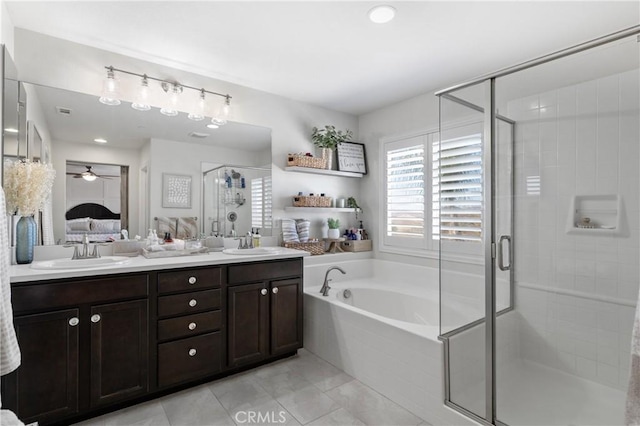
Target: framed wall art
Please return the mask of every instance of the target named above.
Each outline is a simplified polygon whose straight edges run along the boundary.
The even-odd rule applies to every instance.
[[[179,175],[164,173],[163,172],[162,207],[167,208],[191,208],[192,201],[192,176],[188,175]]]

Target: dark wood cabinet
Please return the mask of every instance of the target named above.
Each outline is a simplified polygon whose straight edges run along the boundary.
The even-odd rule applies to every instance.
[[[14,324],[21,351],[21,367],[4,378],[2,396],[3,407],[11,409],[26,423],[51,421],[78,413],[79,409],[78,387],[79,377],[79,309],[68,309],[55,312],[21,316],[14,318]]]
[[[91,399],[91,406],[96,407],[145,394],[149,389],[148,358],[148,303],[146,299],[93,306],[90,311],[91,331],[91,351],[90,355],[91,375],[90,387]]]
[[[53,282],[16,286],[12,290],[16,329],[23,360],[17,370],[2,380],[3,407],[11,409],[26,423],[35,422],[46,424],[68,418],[86,411],[147,393],[149,388],[148,323],[148,277],[145,273],[135,275],[77,280],[61,280]]]
[[[228,367],[236,367],[261,361],[275,356],[294,352],[303,346],[302,323],[303,304],[302,297],[302,260],[289,260],[282,262],[266,262],[247,265],[229,267],[229,286],[227,290],[228,312]],[[259,282],[240,284],[243,280],[254,280]],[[230,285],[235,282],[240,285]],[[268,277],[268,281],[261,278]]]

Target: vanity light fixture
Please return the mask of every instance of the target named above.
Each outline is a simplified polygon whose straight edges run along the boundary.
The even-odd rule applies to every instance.
[[[94,142],[104,144],[108,142],[106,139],[102,138],[96,138],[95,137]]]
[[[386,5],[378,5],[370,10],[368,13],[369,18],[372,22],[380,24],[387,23],[394,19],[396,11],[392,6]]]
[[[139,111],[147,111],[151,109],[149,102],[149,90],[148,79],[145,73],[142,78],[140,86],[134,103],[132,103],[131,107]]]
[[[188,119],[195,121],[199,121],[204,120],[205,116],[206,103],[205,100],[205,93],[203,89],[202,89],[199,95],[199,99],[193,111],[188,114]]]
[[[107,76],[103,83],[103,88],[101,96],[99,99],[100,102],[106,105],[115,106],[120,105],[121,102],[119,98],[118,87],[118,83],[115,77],[114,68],[112,67],[107,67]]]
[[[160,112],[165,115],[170,116],[175,116],[179,114],[178,107],[178,99],[185,89],[190,89],[198,92],[198,97],[196,103],[189,110],[188,118],[195,121],[200,121],[204,119],[206,115],[208,99],[205,98],[206,94],[218,96],[223,98],[222,106],[215,114],[211,122],[213,125],[220,126],[226,124],[230,111],[230,105],[231,95],[219,93],[200,88],[181,84],[176,81],[171,81],[120,69],[110,66],[106,66],[107,72],[107,77],[104,82],[102,94],[99,101],[108,105],[120,105],[120,96],[118,92],[118,81],[116,77],[117,73],[125,74],[139,77],[142,79],[136,95],[135,100],[132,104],[132,108],[142,111],[147,111],[151,109],[149,101],[149,96],[152,89],[149,83],[150,80],[157,81],[167,95],[168,99],[165,105],[161,108]]]

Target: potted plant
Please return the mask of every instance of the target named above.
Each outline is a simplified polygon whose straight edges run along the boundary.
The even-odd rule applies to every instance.
[[[353,197],[349,197],[347,200],[347,207],[349,208],[353,208],[355,213],[356,221],[358,220],[358,212],[362,210],[360,206],[358,205],[357,200]]]
[[[344,132],[340,130],[336,130],[335,126],[331,125],[326,125],[323,129],[313,128],[311,137],[314,145],[321,149],[322,157],[325,161],[325,169],[332,169],[333,150],[341,143],[351,139],[353,135],[352,131],[346,129]]]
[[[340,223],[339,219],[328,218],[327,221],[329,229],[328,232],[328,238],[331,239],[336,239],[340,238],[340,231],[339,229]]]

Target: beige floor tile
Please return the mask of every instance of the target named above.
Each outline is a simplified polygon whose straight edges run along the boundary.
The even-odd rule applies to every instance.
[[[356,417],[368,425],[419,425],[423,420],[358,381],[354,381],[338,387],[327,392],[327,395],[346,409]]]
[[[261,404],[248,407],[244,410],[237,410],[231,415],[238,426],[255,425],[257,426],[272,425],[276,426],[281,425],[300,426],[300,423],[284,407],[274,400],[270,400]]]
[[[238,377],[232,377],[220,380],[208,386],[209,388],[224,408],[228,411],[230,415],[237,410],[244,410],[251,406],[259,405],[273,400],[272,396],[268,393],[258,384],[254,378],[249,375]]]
[[[226,425],[233,426],[235,424],[224,408],[216,398],[207,386],[204,385],[167,396],[159,400],[162,404],[171,426],[208,425]]]
[[[103,416],[104,426],[170,426],[164,410],[161,403],[156,400],[123,409],[113,413]]]
[[[313,385],[313,384],[302,376],[299,372],[285,371],[279,374],[269,375],[265,377],[256,376],[255,378],[256,382],[270,394],[274,398],[282,397]]]

